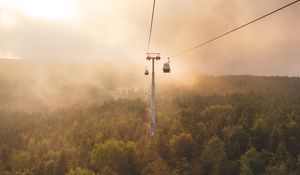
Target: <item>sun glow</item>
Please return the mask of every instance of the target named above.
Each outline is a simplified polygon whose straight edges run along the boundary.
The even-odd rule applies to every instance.
[[[71,21],[76,15],[76,4],[74,0],[25,0],[27,1],[21,0],[0,0],[0,5],[10,9],[18,11],[25,14],[26,15],[34,18],[38,18],[43,20],[58,21]]]
[[[4,12],[5,13],[1,13],[0,11],[0,26],[8,29],[14,26],[17,22],[16,18],[14,16]]]

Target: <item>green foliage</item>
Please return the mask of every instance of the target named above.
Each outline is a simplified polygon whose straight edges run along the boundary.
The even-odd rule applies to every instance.
[[[69,172],[65,175],[97,175],[95,173],[88,169],[85,169],[83,168],[78,167],[74,169],[70,169]]]
[[[252,146],[249,150],[242,155],[240,163],[241,164],[240,169],[240,174],[248,175],[255,174],[260,174],[264,172],[265,170],[265,168],[268,164],[270,160],[269,159],[270,155],[267,151],[259,152],[253,147]]]
[[[196,151],[196,146],[192,137],[191,134],[186,133],[182,133],[178,136],[174,135],[170,141],[170,147],[172,152],[176,158],[180,160],[184,158],[188,160],[192,160],[194,158]]]
[[[253,126],[250,131],[251,137],[251,141],[253,145],[257,150],[261,151],[261,150],[266,148],[267,147],[267,143],[269,134],[268,128],[266,122],[262,119],[257,119],[256,121],[255,119]]]
[[[243,175],[254,175],[254,171],[253,171],[255,164],[254,164],[257,158],[257,150],[256,152],[255,148],[251,147],[252,148],[248,150],[241,158],[240,174]]]
[[[56,164],[54,173],[57,175],[64,175],[67,171],[67,163],[66,156],[64,152],[62,152],[59,157],[57,164]]]
[[[134,144],[130,142],[126,143],[122,141],[118,141],[115,139],[111,139],[102,144],[103,143],[95,144],[91,153],[91,165],[96,171],[97,172],[102,172],[107,171],[106,169],[108,168],[116,172],[123,172],[120,174],[133,174],[135,173],[135,169],[134,164],[135,166]]]
[[[242,154],[247,150],[249,142],[249,136],[243,127],[239,125],[231,127],[225,127],[223,131],[224,135],[225,148],[229,159],[239,159]]]
[[[156,174],[165,175],[171,175],[171,170],[167,163],[161,158],[158,158],[158,159],[152,162],[145,167],[142,172],[143,175],[158,175]]]
[[[201,160],[205,171],[203,172],[207,172],[213,174],[220,174],[223,167],[223,164],[226,159],[226,155],[223,141],[218,137],[216,136],[214,136],[208,140],[204,146],[204,148],[201,155]]]
[[[32,159],[32,157],[30,153],[25,151],[14,151],[11,156],[10,163],[10,164],[12,168],[13,169],[17,171],[22,171],[30,168],[32,164],[33,163],[31,159]]]

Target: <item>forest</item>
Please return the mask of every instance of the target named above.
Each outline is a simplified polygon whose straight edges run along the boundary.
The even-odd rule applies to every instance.
[[[27,84],[29,90],[34,84],[32,79],[22,76],[15,81],[6,77],[25,75],[24,73],[16,75],[1,74],[0,89],[0,175],[7,175],[239,175],[296,175],[300,173],[300,79],[296,77],[231,76],[200,76],[194,77],[194,82],[189,85],[174,85],[167,83],[158,85],[157,114],[158,125],[156,138],[149,137],[149,102],[145,95],[138,95],[139,91],[131,97],[123,96],[116,97],[108,94],[100,94],[109,87],[97,86],[88,86],[93,90],[85,90],[85,98],[75,98],[76,103],[70,103],[64,106],[57,105],[48,110],[50,102],[45,105],[37,97],[32,100],[34,95],[21,91],[25,84],[20,84],[20,80],[26,78],[32,83]],[[82,92],[89,87],[81,86],[84,82],[72,88],[63,83],[75,83],[71,81],[59,80],[63,77],[51,76],[59,84],[52,83],[52,87],[65,87],[65,93],[59,93],[59,98],[53,100],[51,104],[63,99],[67,102],[75,99],[67,96]],[[114,85],[109,85],[110,89],[118,88]],[[50,92],[47,88],[42,92]]]

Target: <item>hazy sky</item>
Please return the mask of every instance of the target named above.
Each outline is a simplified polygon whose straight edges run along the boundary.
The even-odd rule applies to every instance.
[[[124,61],[129,60],[144,63],[147,44],[149,26],[152,4],[153,0],[0,0],[0,57],[46,60],[117,60]],[[300,75],[300,3],[295,5],[246,28],[202,48],[181,56],[171,58],[173,71],[185,70],[208,74],[246,74],[269,75]],[[163,57],[176,53],[200,43],[251,20],[292,1],[292,0],[179,0],[157,0],[157,6],[153,32],[152,51],[161,52]]]

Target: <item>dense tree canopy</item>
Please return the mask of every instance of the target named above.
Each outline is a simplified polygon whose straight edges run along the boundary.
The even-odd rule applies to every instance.
[[[282,83],[288,82],[291,88],[279,86],[274,90],[263,87],[249,91],[242,88],[236,92],[216,93],[202,93],[198,85],[177,92],[176,87],[169,89],[176,92],[172,97],[168,93],[158,98],[158,131],[155,139],[150,138],[148,131],[149,127],[148,104],[144,99],[119,99],[104,102],[42,112],[36,112],[5,110],[0,110],[0,174],[7,175],[97,175],[157,175],[205,175],[212,174],[233,175],[237,174],[248,175],[300,174],[300,91],[295,91],[294,85],[298,87],[299,79],[285,79],[279,78]],[[235,78],[225,77],[226,81],[236,82]],[[237,80],[243,84],[243,78]],[[252,84],[246,81],[247,86]],[[279,83],[269,83],[275,85]]]

